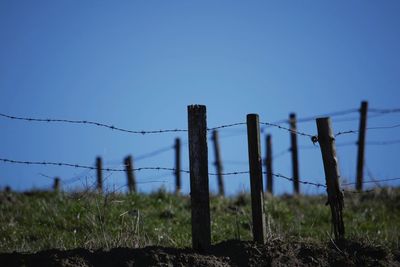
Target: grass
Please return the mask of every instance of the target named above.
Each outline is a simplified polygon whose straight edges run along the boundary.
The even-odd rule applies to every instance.
[[[0,192],[0,252],[33,252],[46,249],[71,249],[80,247],[89,249],[121,247],[129,247],[133,248],[154,245],[174,247],[191,247],[191,229],[190,198],[186,196],[176,196],[161,190],[151,194],[126,195],[122,194],[70,193],[32,192],[28,194]],[[382,189],[369,193],[345,195],[344,218],[347,238],[357,240],[363,240],[375,245],[398,249],[400,236],[398,228],[400,220],[400,189]],[[279,197],[266,197],[265,204],[268,238],[307,240],[311,242],[327,242],[331,237],[330,214],[329,207],[325,205],[326,196],[302,196],[296,197],[283,196]],[[211,213],[212,242],[216,243],[230,239],[251,240],[251,217],[250,198],[247,194],[234,197],[224,198],[213,196],[210,201]]]

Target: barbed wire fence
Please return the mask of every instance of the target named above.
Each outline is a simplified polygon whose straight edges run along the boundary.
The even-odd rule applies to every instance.
[[[74,120],[64,119],[44,118],[22,117],[0,113],[0,117],[7,119],[27,122],[46,123],[57,123],[76,124],[92,126],[108,129],[114,131],[131,134],[136,134],[140,135],[170,133],[188,132],[188,129],[176,129],[142,130],[133,130],[119,127],[109,124],[86,120]],[[319,147],[316,139],[316,135],[292,129],[281,125],[290,121],[288,120],[281,120],[274,122],[260,122],[261,129],[264,130],[272,127],[302,137],[310,138],[312,144],[308,146],[299,146],[299,149],[313,149]],[[6,158],[0,158],[0,161],[4,163],[16,164],[70,167],[92,171],[99,170],[96,166],[89,165],[75,164],[63,162],[39,161],[29,161],[17,160]],[[297,123],[302,123],[314,121],[317,117],[339,117],[338,121],[345,121],[359,118],[341,118],[341,117],[359,112],[359,109],[348,109],[340,111],[302,118],[297,119]],[[178,170],[175,168],[161,167],[155,166],[135,168],[132,170],[136,172],[147,170],[152,171],[167,171],[173,173],[179,172],[189,174],[189,170]],[[135,161],[151,158],[174,149],[174,146],[169,146],[135,157]],[[388,109],[383,109],[371,108],[367,111],[374,113],[368,117],[375,117],[393,113],[400,113],[400,108]],[[207,128],[208,132],[240,126],[246,125],[246,122],[238,122]],[[400,143],[400,140],[381,140],[379,141],[367,141],[366,145],[382,146],[396,144]],[[110,172],[126,172],[126,166],[120,163],[117,168],[111,167],[101,168],[101,171]],[[365,130],[380,130],[391,129],[400,127],[400,124],[369,127]],[[209,175],[216,176],[220,175],[224,176],[246,174],[250,173],[247,171],[234,171],[225,173],[209,173]],[[359,130],[347,130],[335,133],[335,138],[345,135],[359,133]],[[72,184],[80,180],[83,176],[76,176],[61,182],[65,185]],[[275,159],[291,152],[293,148],[288,148],[274,155]],[[357,141],[352,142],[338,143],[336,147],[358,145]],[[299,181],[301,184],[318,186],[319,189],[323,185],[309,181]],[[274,174],[275,177],[292,181],[295,179],[279,174]],[[380,182],[398,180],[398,178],[381,179]],[[221,138],[225,138],[238,135],[238,132],[230,135],[226,135]],[[354,185],[356,183],[345,183],[344,186]],[[243,160],[240,164],[247,164]],[[181,144],[186,145],[187,141]]]
[[[295,114],[291,114],[288,120],[282,120],[275,122],[258,122],[258,114],[248,114],[246,122],[238,122],[220,125],[209,128],[205,128],[205,106],[192,106],[188,109],[189,117],[189,129],[176,128],[153,130],[133,130],[95,121],[60,119],[49,119],[25,117],[19,117],[0,113],[0,117],[5,119],[36,123],[60,123],[93,126],[127,134],[144,135],[175,133],[188,133],[191,144],[176,139],[175,145],[166,146],[135,157],[135,162],[155,157],[167,152],[175,151],[175,167],[163,166],[148,166],[134,167],[131,156],[126,157],[123,162],[109,162],[103,165],[102,159],[98,157],[95,164],[84,164],[59,161],[38,161],[15,159],[7,157],[0,157],[0,163],[18,165],[73,168],[82,171],[73,177],[62,181],[64,186],[80,182],[84,190],[79,193],[78,198],[85,198],[90,196],[94,193],[105,193],[105,203],[109,197],[125,188],[131,193],[136,193],[136,189],[132,191],[131,183],[139,184],[160,183],[166,183],[165,177],[175,176],[176,192],[180,191],[180,180],[181,174],[191,176],[191,190],[190,194],[192,214],[192,236],[194,250],[209,245],[211,233],[210,229],[200,232],[195,231],[210,224],[209,207],[201,204],[209,202],[208,175],[217,177],[219,187],[223,187],[222,177],[243,176],[250,177],[252,205],[253,235],[254,242],[265,242],[265,226],[262,230],[265,220],[263,195],[264,189],[262,183],[264,175],[267,179],[267,184],[273,182],[268,176],[293,183],[295,195],[299,193],[299,185],[310,186],[327,191],[329,205],[332,212],[332,227],[336,239],[344,238],[344,227],[342,213],[344,203],[343,194],[362,194],[373,192],[374,188],[367,190],[359,190],[360,181],[350,182],[339,175],[335,152],[336,147],[355,146],[359,148],[366,145],[377,146],[384,146],[398,144],[400,140],[379,140],[366,142],[359,137],[365,135],[365,131],[376,130],[387,130],[399,128],[400,124],[379,125],[370,127],[362,127],[362,121],[368,118],[364,109],[365,102],[360,109],[350,109],[314,116],[296,119]],[[247,125],[247,132],[249,151],[248,170],[223,171],[221,160],[218,155],[219,145],[216,133],[220,130],[237,128]],[[325,183],[319,181],[324,179],[301,179],[296,171],[298,167],[297,158],[298,149],[302,150],[321,148],[325,174]],[[291,147],[265,157],[266,172],[261,170],[260,131],[267,132],[271,128],[290,134]],[[338,117],[338,121],[351,121],[356,117],[345,117],[360,112],[360,129],[342,130],[333,134],[330,117]],[[272,171],[272,159],[276,159],[290,153],[292,154],[293,175],[287,175]],[[398,181],[400,177],[374,177],[367,166],[369,180],[361,180],[361,185],[374,183],[379,188],[382,183]],[[114,179],[116,173],[126,173],[129,183],[122,185],[113,184],[113,189],[103,191],[103,182]],[[206,147],[208,139],[214,143],[216,172],[208,172],[209,163]],[[297,123],[306,123],[317,120],[318,135],[297,129]],[[182,145],[189,145],[189,168],[181,168],[180,161],[180,149]],[[369,109],[370,117],[378,117],[394,113],[400,113],[400,109]],[[350,134],[359,134],[358,141],[340,142],[335,145],[337,139]],[[150,171],[153,175],[141,180],[137,180],[133,173]],[[306,146],[298,146],[296,137],[307,139],[310,144]],[[235,132],[221,137],[225,138],[243,134],[243,132]],[[235,164],[246,164],[246,161],[232,161]],[[38,174],[48,179],[53,178],[43,173]],[[271,148],[266,144],[267,156]],[[362,152],[362,164],[365,159]],[[272,187],[267,189],[272,194]],[[218,190],[222,195],[225,190]],[[55,183],[53,189],[59,188]],[[350,189],[355,185],[357,190]],[[56,177],[55,182],[59,181]]]

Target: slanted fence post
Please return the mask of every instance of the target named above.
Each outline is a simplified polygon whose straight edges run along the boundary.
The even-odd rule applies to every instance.
[[[357,164],[356,185],[356,190],[361,191],[362,191],[363,183],[364,160],[365,156],[365,144],[366,128],[367,118],[368,102],[364,100],[361,104],[360,113],[359,135],[358,142],[358,149]]]
[[[208,157],[207,140],[206,105],[190,105],[188,108],[188,126],[189,148],[190,179],[191,197],[191,213],[192,235],[192,243],[193,249],[200,251],[207,251],[211,244],[210,208],[209,197]]]
[[[214,145],[215,159],[215,165],[217,173],[217,179],[219,195],[223,197],[225,193],[224,188],[223,176],[222,178],[223,169],[221,159],[220,148],[219,143],[218,132],[217,130],[213,130],[212,135],[212,140]]]
[[[266,156],[265,160],[266,172],[266,191],[272,195],[273,193],[273,179],[272,160],[273,162],[272,153],[272,138],[270,134],[269,133],[266,137]]]
[[[180,138],[176,138],[175,141],[175,182],[176,188],[175,192],[177,195],[180,194],[181,188],[181,143]]]
[[[290,132],[291,145],[292,165],[292,172],[293,178],[294,192],[296,195],[299,194],[300,190],[299,185],[299,173],[298,152],[297,137],[296,130],[297,132],[296,118],[296,114],[292,112],[289,116],[289,121],[291,133]]]
[[[261,155],[260,135],[259,118],[257,114],[247,114],[247,126],[248,146],[249,166],[250,174],[251,196],[252,211],[253,233],[253,240],[258,243],[264,244],[266,240],[266,230],[264,209],[263,188],[262,162]]]
[[[97,157],[96,160],[97,178],[97,190],[100,194],[103,190],[103,186],[102,169],[102,161],[101,157]]]
[[[133,161],[132,156],[127,156],[124,160],[125,169],[127,176],[127,181],[129,193],[136,193],[136,182],[135,175],[133,169]]]
[[[336,154],[335,139],[334,137],[330,118],[319,118],[316,120],[318,131],[318,141],[320,145],[324,167],[326,183],[327,187],[328,199],[328,204],[330,205],[332,218],[332,224],[336,241],[344,238],[345,230],[343,220],[343,213],[344,201],[342,192],[340,191],[339,178],[339,168],[337,159]]]
[[[56,177],[54,180],[53,189],[55,192],[60,192],[60,178]]]

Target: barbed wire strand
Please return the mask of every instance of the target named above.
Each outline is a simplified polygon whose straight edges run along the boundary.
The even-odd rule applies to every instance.
[[[169,146],[167,147],[161,148],[154,151],[143,154],[138,156],[134,156],[134,160],[137,161],[142,160],[148,158],[150,158],[158,155],[171,150],[175,148],[175,146]]]
[[[1,163],[2,162],[15,164],[38,165],[47,165],[62,166],[80,168],[88,169],[92,170],[97,169],[96,167],[83,165],[66,163],[58,162],[54,162],[22,161],[0,158]],[[142,167],[140,168],[133,169],[134,171],[151,170],[164,170],[174,172],[177,170],[175,168],[155,167]],[[375,179],[372,181],[363,181],[363,184],[369,183],[373,183],[386,182],[391,181],[400,180],[400,176],[395,178],[379,179]],[[324,184],[309,181],[299,180],[298,182],[305,185],[310,185],[325,188],[328,187]],[[235,171],[223,173],[220,175],[227,176],[245,174],[249,174],[249,171]],[[294,178],[289,177],[279,173],[273,173],[272,176],[285,179],[289,181],[294,181]],[[112,172],[121,172],[126,170],[124,169],[116,169],[104,168],[103,171]],[[182,173],[190,174],[190,171],[186,170],[180,170],[181,174]],[[341,186],[349,186],[357,183],[345,183]],[[208,175],[217,176],[217,173],[208,173]],[[343,190],[353,193],[356,193],[356,191]],[[105,178],[105,180],[109,178],[112,174],[112,173]],[[264,171],[263,174],[267,174]],[[85,176],[86,180],[87,182],[87,178]]]
[[[308,181],[300,180],[297,181],[300,183],[306,185],[310,185],[315,186],[319,188],[320,187],[326,188],[327,186],[324,184],[317,183]],[[288,177],[279,173],[274,173],[272,174],[274,177],[281,178],[285,179],[289,181],[294,181],[294,178]],[[263,172],[263,174],[266,174],[266,172]]]
[[[297,123],[307,122],[311,121],[315,121],[317,118],[324,117],[333,117],[347,115],[353,113],[359,112],[359,109],[347,109],[349,110],[344,110],[335,112],[327,113],[313,116],[301,118],[296,119]]]
[[[364,184],[369,183],[373,183],[386,182],[391,181],[400,180],[400,177],[395,177],[395,178],[379,179],[377,179],[365,181],[361,182]],[[350,183],[341,184],[344,186],[348,186],[357,184],[354,182]]]
[[[132,130],[126,129],[103,123],[85,120],[80,120],[58,119],[51,119],[49,118],[45,119],[41,118],[23,117],[19,117],[0,113],[0,117],[7,118],[13,120],[18,120],[32,122],[38,122],[59,123],[82,124],[92,125],[109,129],[122,132],[133,134],[143,134],[141,135],[150,134],[166,133],[177,132],[187,132],[187,129],[171,129],[149,130]],[[274,123],[264,122],[266,123],[260,123],[272,127],[276,127],[293,133],[305,136],[312,137],[312,135],[292,130]],[[207,128],[207,131],[213,131],[219,129],[228,128],[242,125],[246,125],[246,122],[238,122],[236,123],[227,124],[209,128]]]
[[[371,112],[379,113],[383,114],[394,113],[398,113],[400,112],[400,108],[386,109],[373,108],[369,108],[368,111]]]
[[[396,125],[387,126],[383,126],[369,127],[365,129],[367,130],[376,130],[387,129],[391,129],[400,127],[400,124],[394,124]],[[335,137],[342,135],[349,134],[359,133],[359,130],[349,130],[345,131],[341,131],[335,134]]]
[[[349,110],[344,110],[335,112],[327,113],[319,115],[302,118],[297,119],[298,124],[299,123],[304,122],[315,121],[316,118],[323,117],[333,117],[351,114],[351,113],[355,113],[359,112],[359,109],[347,109]],[[372,112],[381,114],[398,113],[400,112],[400,108],[386,109],[369,108],[367,112]],[[350,117],[352,118],[337,119],[333,120],[337,122],[346,121],[360,120],[359,119],[358,117]],[[373,114],[375,115],[370,115],[367,117],[371,118],[379,116],[378,114]],[[282,120],[279,122],[288,122],[288,120]]]
[[[287,154],[291,152],[291,148],[287,148],[287,149],[281,151],[273,155],[272,157],[273,161],[275,159],[281,158],[280,157]]]
[[[400,140],[392,140],[390,141],[367,141],[366,144],[369,145],[376,145],[378,146],[383,145],[387,145],[396,144],[400,143]]]
[[[245,125],[248,123],[242,122],[237,122],[239,123],[235,123],[223,125],[211,128],[207,128],[207,131],[214,131],[214,130],[226,128],[233,127],[241,125]]]
[[[36,118],[18,117],[0,113],[0,116],[6,118],[14,120],[19,120],[31,122],[38,122],[59,123],[82,124],[93,125],[95,126],[102,127],[117,131],[134,134],[154,134],[158,133],[177,132],[187,132],[187,129],[166,129],[162,130],[138,131],[126,129],[102,123],[85,120],[79,120],[57,119],[53,119],[47,118],[49,119]]]
[[[58,166],[71,167],[85,169],[93,170],[97,170],[97,168],[98,167],[85,165],[60,162],[37,161],[24,161],[1,158],[0,159],[1,162],[16,164],[35,165],[43,165]],[[134,171],[151,170],[158,170],[175,171],[175,169],[173,168],[159,167],[139,167],[141,168],[136,168],[132,170]],[[101,168],[102,171],[113,172],[123,172],[127,171],[125,169],[111,168]],[[185,171],[183,172],[188,172],[189,174],[189,171]]]
[[[288,132],[296,134],[302,136],[309,137],[313,138],[315,136],[313,135],[302,132],[296,130],[296,131],[286,127],[284,127],[274,123],[264,122],[260,122],[261,125],[265,125],[271,127],[275,127],[282,130],[288,131]]]

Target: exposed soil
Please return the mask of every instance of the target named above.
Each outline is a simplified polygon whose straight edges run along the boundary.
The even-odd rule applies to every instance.
[[[348,266],[400,266],[400,251],[393,251],[380,247],[373,247],[356,242],[347,241],[342,244],[331,244],[322,245],[300,242],[284,242],[280,240],[269,241],[266,245],[258,245],[254,243],[234,240],[229,240],[213,246],[205,253],[198,253],[190,249],[182,249],[159,247],[149,247],[137,249],[117,248],[106,251],[101,250],[93,251],[82,249],[77,249],[64,251],[60,250],[51,250],[43,251],[33,254],[14,253],[0,254],[0,266],[79,266],[83,267],[90,266]]]

